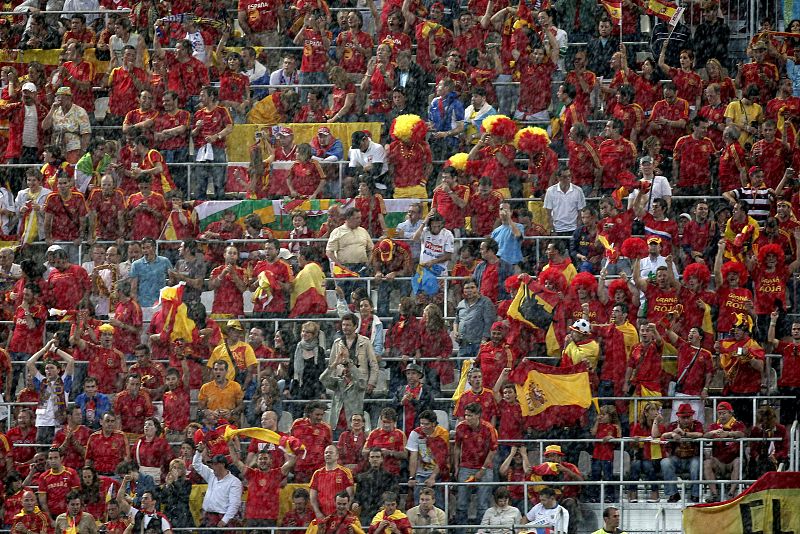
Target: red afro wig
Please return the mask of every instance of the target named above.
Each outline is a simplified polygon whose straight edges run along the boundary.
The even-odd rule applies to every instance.
[[[648,245],[646,243],[642,238],[635,237],[631,237],[624,240],[621,246],[620,251],[621,255],[633,259],[641,259],[647,257],[649,253]]]
[[[570,284],[570,288],[571,292],[576,293],[578,289],[582,288],[591,294],[596,294],[598,285],[597,281],[591,273],[585,272],[580,272],[574,276]]]
[[[556,291],[564,291],[567,287],[567,280],[561,271],[553,268],[549,268],[542,271],[541,272],[538,277],[539,280],[543,285],[549,281],[556,289]]]
[[[748,272],[743,263],[736,261],[728,261],[722,265],[721,272],[723,278],[722,283],[726,285],[729,274],[736,273],[739,275],[739,285],[742,286],[748,281]]]
[[[774,243],[759,247],[758,256],[758,260],[762,267],[765,263],[766,256],[770,254],[774,254],[777,258],[777,263],[779,266],[785,264],[785,254],[782,247]]]
[[[631,302],[632,295],[627,283],[622,278],[617,278],[612,281],[608,286],[607,291],[610,299],[613,300],[615,295],[617,291],[623,291],[626,296],[626,301]]]
[[[711,275],[707,266],[702,263],[690,263],[685,269],[683,273],[683,279],[686,280],[692,277],[696,277],[703,288],[709,284]]]

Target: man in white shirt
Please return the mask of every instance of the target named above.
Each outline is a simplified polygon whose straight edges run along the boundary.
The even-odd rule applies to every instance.
[[[272,86],[295,85],[299,84],[299,72],[297,68],[297,62],[295,56],[288,54],[282,59],[282,68],[275,70],[270,74],[269,83]],[[268,92],[272,93],[278,89],[271,87]]]
[[[385,147],[372,141],[369,132],[360,130],[352,133],[351,140],[351,147],[348,154],[350,176],[345,181],[343,188],[344,192],[353,187],[354,181],[354,176],[365,174],[371,176],[379,192],[384,193],[387,187],[384,182],[387,168]]]
[[[481,128],[483,120],[492,115],[496,115],[498,111],[486,101],[486,90],[482,87],[474,87],[472,90],[471,104],[465,110],[465,137],[468,145],[475,145],[481,137]]]
[[[569,527],[569,512],[557,502],[555,491],[549,487],[545,487],[539,493],[540,502],[533,507],[526,515],[529,522],[526,526],[539,527],[551,527],[557,532],[567,532]]]
[[[586,200],[582,189],[571,183],[571,170],[563,165],[558,171],[558,182],[547,189],[544,198],[543,204],[547,214],[549,225],[555,234],[571,236],[580,223],[580,211],[586,207]]]
[[[423,221],[421,216],[422,212],[422,207],[420,203],[416,202],[408,206],[406,219],[397,226],[396,230],[395,237],[410,242],[418,229],[423,226]],[[420,251],[418,247],[411,247],[413,264],[419,263]]]
[[[640,273],[643,278],[650,276],[650,274],[655,274],[659,267],[667,267],[666,258],[662,254],[662,243],[660,237],[652,236],[647,239],[648,249],[648,256],[640,260]],[[674,264],[672,267],[674,279],[678,281],[679,274]]]
[[[206,449],[205,444],[199,443],[192,460],[192,468],[209,484],[203,500],[202,509],[203,513],[201,527],[219,527],[238,526],[236,519],[241,503],[242,491],[242,482],[228,470],[228,462],[225,456],[220,454],[214,456],[210,462],[211,468],[204,464],[202,459],[203,453]]]
[[[421,243],[419,266],[431,268],[435,265],[439,265],[443,269],[439,276],[446,276],[448,269],[448,263],[451,259],[454,251],[454,237],[451,231],[444,227],[444,218],[439,214],[434,211],[430,211],[423,222],[423,224],[415,233],[412,238],[413,241]]]

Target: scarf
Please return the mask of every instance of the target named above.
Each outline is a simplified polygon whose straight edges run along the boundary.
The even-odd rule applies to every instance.
[[[293,378],[298,381],[299,386],[303,386],[303,380],[302,380],[306,359],[311,359],[304,356],[304,352],[313,352],[314,363],[317,364],[318,350],[318,341],[308,342],[301,340],[296,347],[294,358],[294,374]]]
[[[32,207],[33,204],[37,203],[37,199],[40,193],[33,194],[28,188],[27,199],[27,203],[31,209],[26,212],[21,224],[22,229],[21,234],[21,242],[24,244],[28,244],[38,240],[39,236],[38,227],[38,215]]]
[[[78,527],[82,518],[82,511],[77,516],[73,517],[67,514],[67,522],[68,526],[66,530],[65,529],[65,534],[78,534]]]
[[[730,431],[737,422],[737,421],[732,415],[730,419],[727,423],[723,424],[718,421],[716,422],[721,425],[722,429],[726,431]]]
[[[55,420],[59,425],[63,425],[66,419],[66,403],[64,385],[63,379],[59,376],[54,383],[50,384],[47,378],[42,379],[40,390],[41,392],[38,407],[43,409],[48,402],[52,394],[55,398]]]

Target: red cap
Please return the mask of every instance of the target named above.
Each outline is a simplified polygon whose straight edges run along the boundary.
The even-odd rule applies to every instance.
[[[733,408],[731,404],[726,401],[724,401],[717,404],[717,411],[722,411],[722,410],[726,411],[733,412]]]
[[[317,133],[320,134],[331,135],[331,131],[328,127],[324,126],[323,126],[319,128]]]
[[[751,175],[757,172],[762,171],[762,168],[759,166],[752,166],[749,168],[748,175]]]
[[[679,407],[675,415],[682,416],[686,415],[693,416],[695,413],[695,411],[689,403],[682,403]]]
[[[507,324],[502,321],[496,321],[492,324],[491,329],[491,331],[496,331],[494,330],[506,332],[507,330]]]
[[[285,136],[291,136],[293,135],[293,131],[291,128],[287,127],[281,127],[279,130],[278,135]]]

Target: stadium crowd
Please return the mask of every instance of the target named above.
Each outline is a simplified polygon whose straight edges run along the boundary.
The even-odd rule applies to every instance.
[[[728,45],[744,13],[724,12],[713,0],[693,3],[675,26],[653,16],[649,36],[639,27],[645,6],[625,0],[620,26],[593,2],[557,0],[544,10],[513,0],[352,2],[247,0],[150,2],[79,0],[9,1],[0,17],[0,53],[59,51],[57,63],[4,61],[0,75],[0,119],[7,121],[0,196],[0,277],[2,333],[0,392],[12,405],[0,444],[2,525],[14,532],[162,532],[195,527],[297,527],[293,532],[409,534],[411,529],[473,524],[485,533],[527,523],[586,533],[599,527],[585,503],[720,501],[745,489],[740,484],[689,484],[682,495],[676,480],[755,479],[789,461],[789,426],[796,420],[800,370],[795,271],[800,267],[800,160],[800,90],[795,67],[800,21],[790,21],[787,35],[776,35],[768,17],[746,46],[746,63],[736,64]],[[526,389],[528,371],[586,374],[597,405],[529,415],[538,392]],[[197,207],[243,194],[248,199],[282,199],[288,204],[335,197],[320,226],[318,214],[293,210],[288,232],[233,206],[200,228]],[[231,134],[243,124],[258,124],[245,183],[232,189],[226,168]],[[631,458],[624,485],[562,485],[558,482],[611,481],[620,437]],[[388,225],[387,199],[409,199],[404,222]],[[281,486],[294,484],[290,509],[279,515]],[[600,533],[619,526],[619,509],[609,506]],[[308,143],[294,142],[299,122],[316,125]],[[231,433],[236,429],[270,429],[269,439]],[[378,129],[341,130],[340,123],[380,123]],[[588,470],[578,468],[580,453],[591,456]],[[638,480],[663,482],[639,489]]]

